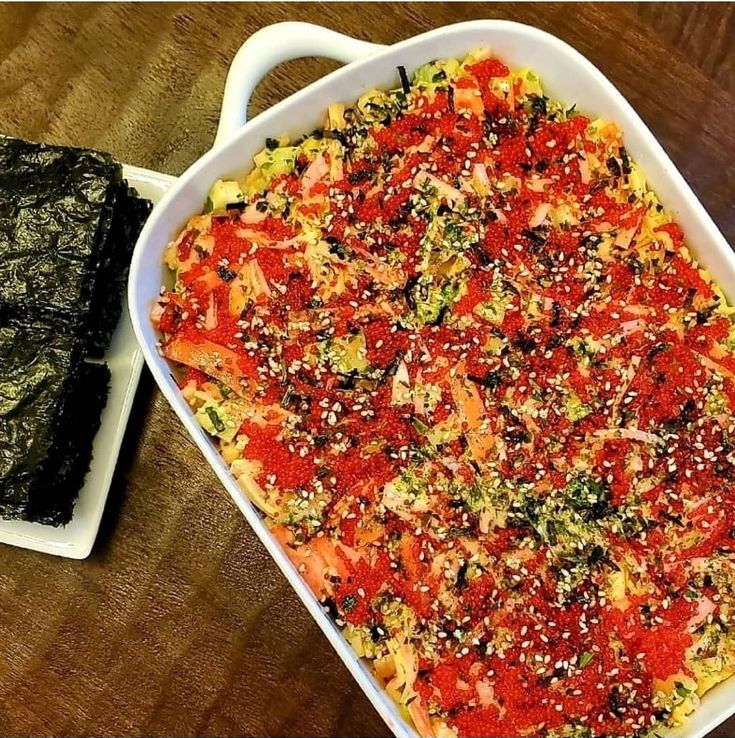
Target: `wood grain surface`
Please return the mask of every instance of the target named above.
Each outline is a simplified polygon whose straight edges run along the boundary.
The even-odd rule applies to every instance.
[[[261,736],[380,736],[388,732],[228,498],[147,375],[143,377],[97,545],[88,561],[69,561],[0,545],[0,735]],[[229,62],[242,41],[264,24],[291,19],[315,21],[368,40],[390,43],[440,25],[473,18],[509,18],[540,26],[573,44],[601,68],[635,106],[674,159],[728,239],[735,243],[735,10],[734,4],[411,4],[275,4],[213,5],[0,5],[0,132],[44,141],[103,148],[125,162],[177,174],[207,150],[213,140],[223,82]],[[335,67],[324,60],[303,60],[278,67],[257,89],[252,106],[256,113]],[[735,735],[735,720],[711,735]]]

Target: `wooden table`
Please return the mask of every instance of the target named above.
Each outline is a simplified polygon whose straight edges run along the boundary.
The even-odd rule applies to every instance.
[[[98,543],[88,561],[68,561],[0,545],[0,735],[387,735],[386,729],[222,489],[147,375],[143,377]],[[735,239],[735,5],[597,5],[472,4],[270,5],[5,5],[0,8],[0,131],[34,139],[106,149],[125,162],[177,174],[208,149],[214,136],[223,81],[230,60],[243,40],[262,25],[288,19],[314,20],[362,38],[389,43],[440,25],[473,18],[505,17],[537,25],[572,43],[604,71],[636,107],[675,160],[729,240]],[[333,63],[308,59],[279,67],[256,91],[253,108],[259,111],[333,68]],[[712,735],[734,735],[735,719]]]

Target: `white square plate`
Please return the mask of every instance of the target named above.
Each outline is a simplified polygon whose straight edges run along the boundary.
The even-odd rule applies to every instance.
[[[56,527],[21,521],[0,520],[0,542],[55,555],[78,559],[86,558],[91,552],[99,527],[143,364],[143,357],[136,340],[130,321],[127,305],[124,303],[122,315],[104,358],[111,372],[110,391],[101,419],[100,428],[94,440],[92,462],[74,509],[72,519],[66,526]],[[137,189],[140,195],[156,204],[176,179],[171,176],[131,166],[123,166],[123,173],[129,184]]]

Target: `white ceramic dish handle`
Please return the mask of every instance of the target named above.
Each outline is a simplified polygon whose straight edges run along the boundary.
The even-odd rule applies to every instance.
[[[215,146],[224,142],[246,122],[249,99],[257,84],[269,71],[282,62],[309,56],[321,56],[348,63],[372,54],[384,48],[382,45],[359,40],[320,26],[303,22],[283,22],[265,27],[256,32],[241,46],[234,58],[226,79],[220,120],[215,140]]]

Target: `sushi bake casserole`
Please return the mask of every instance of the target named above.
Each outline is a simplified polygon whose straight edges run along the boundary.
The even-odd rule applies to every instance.
[[[164,253],[176,281],[153,309],[163,355],[172,361],[193,416],[214,439],[240,488],[265,515],[273,536],[401,711],[423,736],[643,736],[684,720],[707,690],[735,671],[733,536],[735,334],[724,294],[691,255],[683,232],[652,191],[615,124],[549,100],[533,70],[509,68],[486,50],[421,66],[411,80],[400,66],[401,88],[368,92],[354,106],[332,105],[323,128],[294,142],[268,138],[248,175],[214,182],[204,213],[193,217]]]
[[[70,521],[75,498],[90,463],[92,444],[107,393],[110,371],[100,359],[121,314],[121,296],[132,246],[151,207],[123,181],[121,166],[105,154],[96,151],[38,144],[11,138],[0,138],[0,516],[58,525]]]

